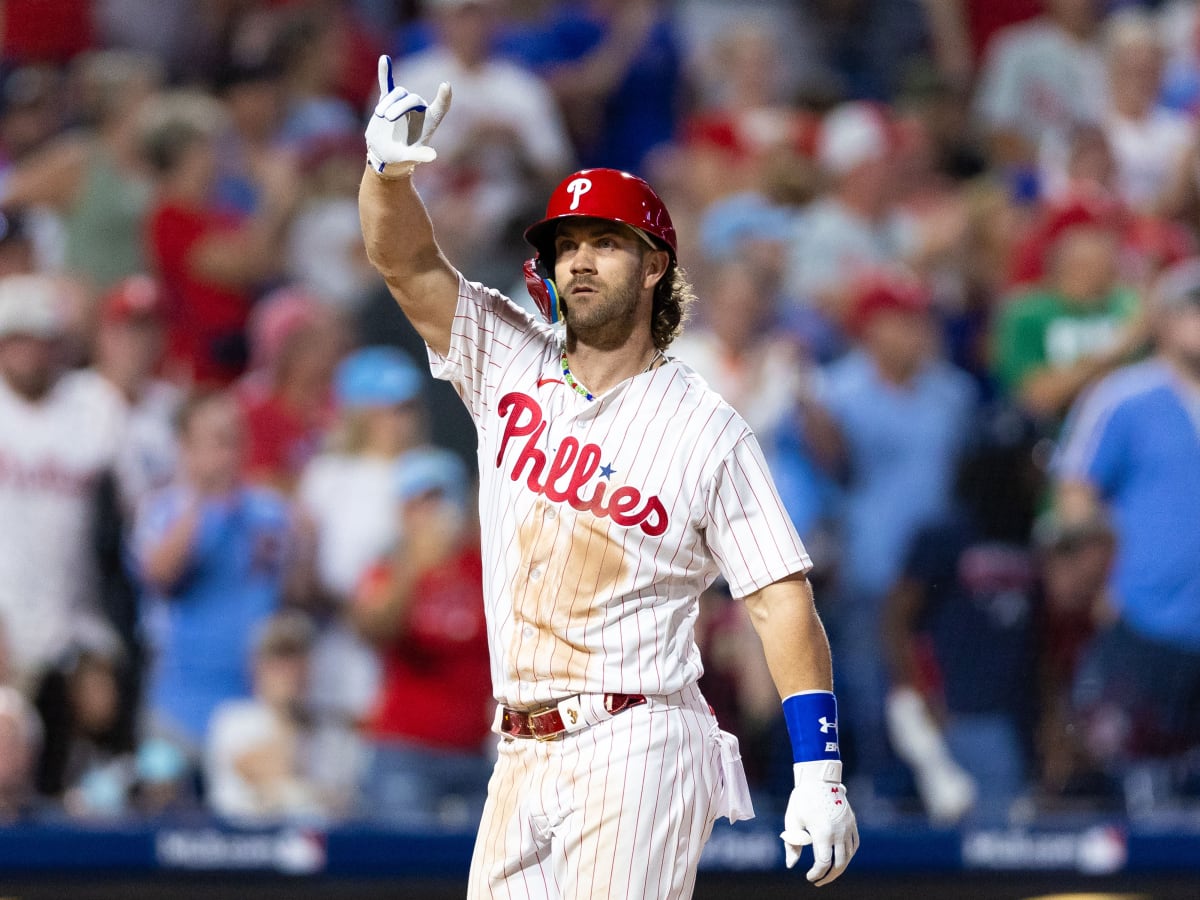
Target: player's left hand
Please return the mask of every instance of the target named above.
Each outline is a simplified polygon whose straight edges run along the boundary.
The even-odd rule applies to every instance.
[[[841,782],[842,763],[828,760],[794,763],[795,784],[786,811],[781,837],[785,845],[786,866],[791,869],[800,858],[801,848],[811,843],[815,862],[807,874],[807,879],[820,887],[831,882],[844,871],[859,846],[859,838],[856,820]]]
[[[367,126],[365,134],[368,151],[368,162],[375,171],[386,177],[396,177],[410,174],[417,164],[433,161],[437,156],[436,150],[428,143],[449,108],[452,95],[449,83],[442,83],[432,104],[427,104],[423,98],[394,83],[391,58],[385,55],[378,59],[378,73],[381,97]]]

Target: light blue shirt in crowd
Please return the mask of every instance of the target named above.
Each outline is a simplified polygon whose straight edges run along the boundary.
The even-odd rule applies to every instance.
[[[1200,651],[1200,391],[1183,383],[1164,360],[1156,358],[1119,370],[1097,384],[1076,406],[1068,421],[1065,442],[1056,465],[1059,479],[1092,483],[1111,512],[1119,549],[1110,581],[1113,598],[1125,623],[1144,636]]]
[[[858,599],[871,602],[882,598],[899,573],[917,531],[949,510],[957,467],[968,436],[977,400],[977,388],[968,374],[941,360],[931,362],[905,387],[883,380],[872,357],[856,349],[827,368],[822,391],[824,404],[841,429],[848,457],[849,479],[840,497],[843,557],[839,566],[843,588]]]
[[[190,565],[177,583],[163,594],[148,592],[143,599],[144,626],[153,656],[150,669],[149,700],[153,715],[201,745],[212,712],[221,701],[251,696],[250,676],[254,642],[266,619],[277,609],[283,594],[285,560],[290,551],[288,511],[283,499],[270,491],[242,487],[227,498],[204,501],[202,519],[193,545]],[[134,551],[139,565],[189,506],[191,493],[187,488],[175,485],[149,498],[140,513],[134,536]]]

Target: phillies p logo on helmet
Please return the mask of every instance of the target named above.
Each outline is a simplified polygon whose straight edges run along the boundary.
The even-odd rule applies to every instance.
[[[572,195],[572,201],[568,209],[573,211],[578,209],[581,196],[591,190],[592,186],[591,180],[585,177],[577,177],[570,181],[566,186],[566,191]]]

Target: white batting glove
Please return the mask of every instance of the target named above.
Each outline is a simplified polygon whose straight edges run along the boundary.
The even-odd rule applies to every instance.
[[[381,97],[366,128],[367,158],[372,168],[383,177],[402,177],[410,174],[418,163],[433,161],[437,155],[436,150],[427,144],[449,107],[452,95],[450,85],[443,82],[433,103],[429,104],[420,96],[394,84],[391,57],[384,55],[379,58],[378,71]]]
[[[780,835],[785,845],[785,858],[788,869],[794,867],[805,845],[812,844],[815,862],[806,875],[808,881],[820,886],[830,883],[843,873],[860,844],[856,819],[847,799],[844,787],[841,783],[842,763],[834,759],[794,763],[795,787],[790,796],[784,819],[785,830]]]

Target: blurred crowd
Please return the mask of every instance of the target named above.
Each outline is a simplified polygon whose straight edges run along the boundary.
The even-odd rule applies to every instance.
[[[211,815],[233,819],[471,824],[483,802],[492,714],[473,480],[475,434],[453,390],[429,377],[425,351],[365,258],[355,204],[379,53],[396,58],[396,82],[428,97],[449,80],[454,104],[435,139],[439,159],[416,174],[446,256],[464,273],[525,303],[522,235],[561,176],[582,165],[621,167],[646,177],[666,199],[700,304],[671,354],[695,368],[756,430],[790,514],[818,566],[810,575],[833,646],[850,796],[867,825],[918,811],[936,823],[1025,821],[1042,813],[1106,810],[1154,816],[1200,803],[1200,10],[1192,0],[583,0],[7,0],[0,80],[0,820]],[[792,779],[778,700],[742,607],[718,583],[703,599],[697,630],[707,669],[701,685],[726,727],[737,732],[763,803],[785,798]]]

